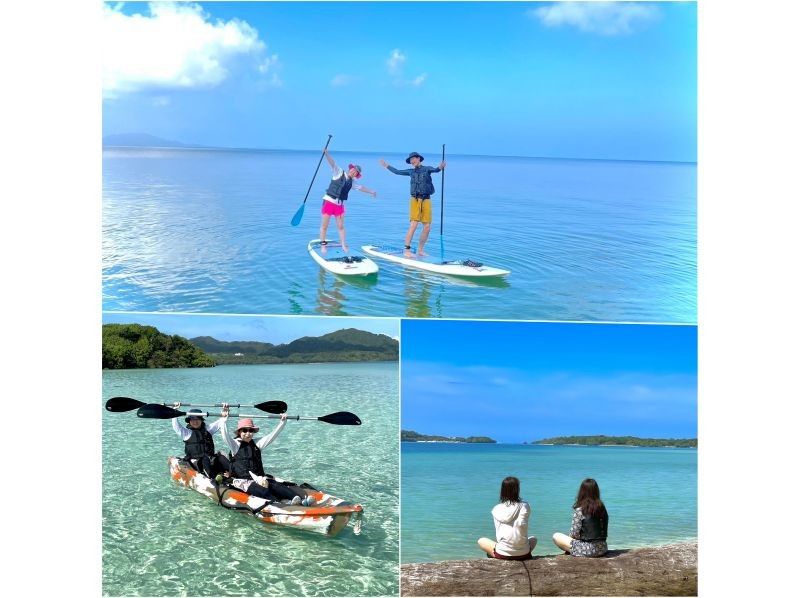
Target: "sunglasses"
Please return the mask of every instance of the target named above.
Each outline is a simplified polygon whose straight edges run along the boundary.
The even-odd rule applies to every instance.
[[[240,433],[255,433],[257,429],[253,428],[240,428]]]

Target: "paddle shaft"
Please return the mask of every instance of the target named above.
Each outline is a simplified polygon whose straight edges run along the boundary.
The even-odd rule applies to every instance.
[[[252,415],[246,414],[228,414],[229,417],[250,418],[282,419],[282,415],[274,415],[256,414]],[[320,419],[319,417],[303,416],[295,415],[297,416],[286,416],[286,420],[307,420],[311,421]],[[203,412],[191,415],[206,417],[222,417],[222,413]]]
[[[321,155],[317,166],[306,194],[303,202],[303,206],[306,202],[309,194],[312,187],[320,166],[325,154],[324,150]],[[326,150],[333,135],[329,134],[327,141],[325,145],[325,150]]]
[[[440,213],[440,238],[443,234],[443,223],[444,201],[444,177],[445,171],[444,167],[441,171],[441,190]],[[442,163],[445,159],[445,143],[442,146]]]

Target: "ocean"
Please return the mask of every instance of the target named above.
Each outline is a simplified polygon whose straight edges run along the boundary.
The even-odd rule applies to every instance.
[[[235,403],[253,404],[276,398],[288,402],[290,415],[320,416],[337,411],[352,411],[364,422],[361,427],[332,425],[315,421],[289,421],[280,436],[263,451],[265,469],[279,477],[311,484],[334,495],[365,506],[362,535],[353,535],[352,524],[334,538],[266,525],[247,515],[224,509],[207,498],[170,480],[167,456],[183,454],[183,444],[166,420],[139,419],[134,412],[112,413],[103,410],[102,580],[104,596],[381,596],[398,594],[399,520],[398,376],[396,363],[349,364],[222,366],[213,368],[103,371],[103,403],[112,396],[129,396],[146,402]],[[273,428],[275,420],[261,419],[259,436]],[[225,446],[220,435],[214,436],[218,450]]]
[[[520,478],[522,498],[532,504],[529,533],[539,539],[534,555],[561,554],[552,541],[553,532],[569,533],[573,503],[581,481],[588,477],[596,478],[609,514],[609,548],[617,549],[657,545],[697,539],[697,449],[518,445],[514,444],[406,443],[401,448],[402,504],[401,563],[480,558],[484,556],[475,543],[480,536],[496,539],[491,510],[498,501],[500,484],[507,475]]]
[[[367,280],[337,277],[320,268],[307,254],[306,243],[318,236],[321,200],[331,173],[324,161],[310,194],[301,224],[295,228],[289,223],[302,202],[320,155],[315,151],[274,151],[108,148],[103,151],[103,310],[227,313],[311,314],[439,318],[537,319],[579,321],[696,322],[696,164],[449,155],[445,181],[444,230],[440,238],[441,179],[434,174],[433,227],[427,250],[446,259],[469,259],[513,271],[508,278],[479,283],[419,271],[388,262],[379,262],[380,272]],[[360,163],[365,171],[361,183],[378,191],[377,199],[352,191],[345,219],[350,247],[368,244],[401,245],[408,226],[408,178],[392,175],[377,164],[381,156],[397,167],[404,167],[405,155],[332,151],[339,164]],[[425,164],[437,165],[439,158],[431,151]],[[338,239],[333,222],[328,231],[330,239]]]

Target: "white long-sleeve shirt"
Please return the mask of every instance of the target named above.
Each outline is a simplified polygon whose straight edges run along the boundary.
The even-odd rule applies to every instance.
[[[508,502],[497,504],[492,510],[496,531],[497,542],[495,549],[497,553],[507,556],[520,556],[528,553],[530,549],[528,538],[528,523],[531,511],[530,505],[524,501],[516,502]]]
[[[183,441],[187,440],[191,437],[192,429],[185,426],[180,422],[180,418],[172,418],[172,426],[174,430]],[[218,432],[223,426],[224,421],[221,417],[212,423],[206,425],[206,430],[212,435]]]
[[[256,441],[257,447],[262,450],[268,445],[272,443],[285,426],[287,420],[281,420],[273,431],[269,434]],[[230,450],[232,456],[238,452],[240,444],[240,439],[232,437],[230,434],[227,426],[223,425],[221,428],[223,438]]]

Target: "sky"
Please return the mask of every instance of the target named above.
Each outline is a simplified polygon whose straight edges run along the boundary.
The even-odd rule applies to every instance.
[[[181,314],[144,314],[103,312],[103,323],[134,323],[153,326],[163,333],[172,335],[176,334],[185,338],[194,338],[200,336],[209,336],[222,341],[255,341],[276,344],[288,343],[303,336],[319,336],[346,328],[354,328],[378,334],[384,334],[395,339],[399,338],[399,324],[396,318],[375,318],[295,316],[291,317],[279,316],[228,316]]]
[[[426,434],[453,436],[489,436],[500,442],[520,442],[567,435],[627,435],[655,438],[697,438],[697,328],[692,326],[544,323],[522,322],[403,320],[401,334],[402,428]]]
[[[697,11],[695,2],[399,2],[228,2],[176,3],[106,3],[103,12],[103,134],[143,133],[189,144],[236,148],[319,149],[332,132],[332,148],[348,151],[407,152],[446,143],[452,154],[464,154],[643,160],[696,161],[697,115]]]

